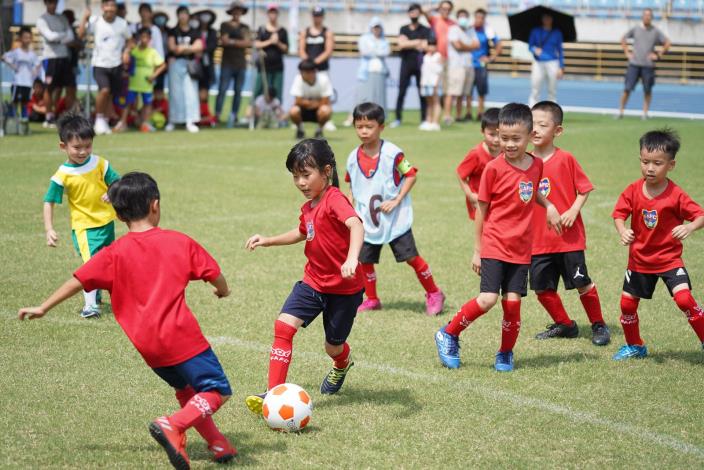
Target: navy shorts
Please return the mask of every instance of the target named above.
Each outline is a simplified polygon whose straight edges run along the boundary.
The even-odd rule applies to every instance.
[[[578,251],[546,254],[532,256],[530,270],[530,289],[536,291],[553,290],[557,290],[560,277],[562,277],[564,286],[566,290],[585,287],[591,284],[592,282],[588,274],[584,253],[582,250]]]
[[[397,262],[405,262],[419,255],[412,232],[409,228],[407,232],[393,240],[389,244]],[[364,242],[359,257],[359,262],[366,264],[379,264],[380,253],[383,246]]]
[[[139,96],[141,95],[142,103],[143,106],[151,105],[153,98],[153,93],[138,92],[129,90],[126,97],[126,104],[129,105],[136,103]]]
[[[361,305],[363,298],[363,290],[353,294],[326,294],[317,291],[302,281],[298,281],[281,309],[281,313],[286,313],[300,319],[304,322],[303,327],[307,327],[322,311],[324,329],[327,343],[334,345],[344,344],[350,333],[356,316],[357,308]]]
[[[673,288],[681,284],[686,283],[691,291],[691,281],[688,275],[686,268],[681,267],[660,273],[643,273],[627,270],[624,278],[623,291],[628,293],[638,298],[651,299],[657,283],[658,279],[662,279],[666,286],[671,296],[673,296]]]
[[[228,396],[232,395],[232,391],[229,382],[217,357],[210,347],[207,350],[179,364],[167,367],[153,368],[153,371],[172,387],[178,390],[182,390],[189,385],[198,393],[207,391],[216,390],[222,395]]]
[[[477,93],[479,96],[483,97],[487,95],[489,90],[488,83],[488,71],[486,67],[475,67],[474,70],[475,74],[474,76],[473,87],[476,87]]]
[[[527,295],[527,286],[529,265],[517,264],[507,262],[495,259],[485,258],[481,258],[481,268],[480,293],[487,293],[506,294],[510,292],[517,293],[524,297]]]
[[[639,79],[642,79],[643,89],[645,94],[650,94],[655,82],[655,67],[651,66],[638,66],[629,64],[625,76],[625,91],[632,92],[635,88]]]

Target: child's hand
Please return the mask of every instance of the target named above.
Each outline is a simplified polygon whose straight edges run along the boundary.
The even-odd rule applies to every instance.
[[[631,229],[625,229],[621,234],[621,244],[625,246],[627,246],[631,244],[635,239],[634,231]],[[674,233],[674,228],[673,231]]]
[[[110,203],[110,201],[109,197],[107,193],[106,193],[101,196],[101,201],[105,202],[106,203]]]
[[[55,230],[51,229],[46,232],[46,239],[47,245],[51,247],[55,247],[57,246],[58,236]]]
[[[341,271],[342,277],[346,279],[350,279],[354,277],[356,273],[356,271],[358,264],[358,259],[347,259],[341,267]]]
[[[21,308],[18,313],[19,320],[24,320],[25,318],[30,320],[40,318],[47,313],[40,307],[29,307],[27,308]]]
[[[569,209],[563,213],[560,217],[561,221],[561,225],[566,228],[572,227],[575,221],[579,214],[579,211],[574,211],[573,209]]]
[[[400,201],[396,199],[392,199],[385,201],[380,205],[380,209],[383,213],[387,214],[391,212],[399,205]]]
[[[481,262],[480,253],[476,251],[475,251],[472,258],[472,269],[477,275],[481,275]]]
[[[215,293],[213,294],[219,298],[223,298],[227,297],[231,294],[231,290],[228,289],[226,292],[220,292],[219,289],[215,288],[213,292]]]
[[[562,227],[560,214],[557,210],[554,205],[550,204],[547,210],[547,220],[548,226],[554,230],[558,235],[562,234]]]
[[[691,224],[684,224],[676,226],[672,230],[672,237],[678,240],[683,240],[687,238],[693,231],[690,227]]]
[[[262,236],[258,234],[255,234],[248,239],[245,245],[245,248],[251,251],[254,251],[256,247],[260,246],[265,247],[267,246],[267,238]]]

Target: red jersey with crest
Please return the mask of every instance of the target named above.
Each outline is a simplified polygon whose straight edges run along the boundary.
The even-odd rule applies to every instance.
[[[318,292],[330,294],[351,294],[359,292],[364,287],[359,267],[354,278],[350,279],[343,278],[341,272],[341,266],[346,261],[350,243],[350,230],[345,224],[346,220],[352,217],[359,218],[347,197],[337,188],[332,186],[327,188],[317,204],[312,208],[312,201],[306,202],[301,209],[299,231],[306,236],[305,253],[308,261],[305,267],[303,281]]]
[[[704,215],[704,210],[695,202],[677,185],[668,178],[668,185],[663,193],[651,199],[643,193],[644,179],[640,179],[627,187],[620,196],[612,214],[612,218],[626,220],[631,217],[631,228],[634,232],[635,240],[629,246],[628,269],[642,273],[659,273],[685,266],[681,258],[683,249],[682,243],[671,235],[673,228]]]
[[[485,150],[483,141],[469,151],[457,168],[456,172],[461,179],[467,181],[470,188],[473,193],[478,193],[481,177],[487,163],[495,158]],[[466,204],[469,216],[471,220],[475,219],[476,210],[471,204],[468,198],[466,198]]]
[[[543,174],[538,186],[538,191],[545,197],[553,203],[561,215],[571,207],[579,193],[584,194],[592,191],[594,187],[573,155],[567,151],[557,148],[549,159],[543,161]],[[586,236],[581,214],[578,215],[573,225],[568,229],[563,229],[563,233],[559,235],[547,226],[547,220],[546,209],[536,204],[533,215],[533,225],[534,229],[532,255],[578,251],[586,250]]]
[[[478,197],[479,201],[488,203],[488,209],[483,224],[481,239],[481,258],[490,258],[516,264],[530,264],[533,232],[532,221],[536,192],[543,168],[542,160],[531,156],[533,161],[527,170],[522,170],[507,162],[503,154],[487,164],[481,179]]]

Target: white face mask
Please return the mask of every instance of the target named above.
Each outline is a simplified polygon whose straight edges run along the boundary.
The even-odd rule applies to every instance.
[[[470,25],[470,21],[468,17],[462,17],[457,20],[458,25],[463,29],[467,29]]]

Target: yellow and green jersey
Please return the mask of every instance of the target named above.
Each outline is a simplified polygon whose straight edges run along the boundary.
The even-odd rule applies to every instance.
[[[84,163],[79,165],[68,162],[62,164],[51,178],[50,186],[44,198],[44,202],[61,204],[65,192],[68,200],[71,218],[71,226],[73,230],[81,230],[103,226],[114,220],[116,216],[112,205],[103,201],[102,197],[107,191],[109,185],[119,179],[119,175],[112,169],[108,161],[96,155],[91,155]]]
[[[134,62],[134,70],[129,79],[128,89],[133,92],[146,93],[153,93],[154,84],[149,82],[147,78],[153,74],[155,69],[165,62],[164,60],[154,48],[148,47],[143,49],[136,47],[131,50],[132,59]]]

